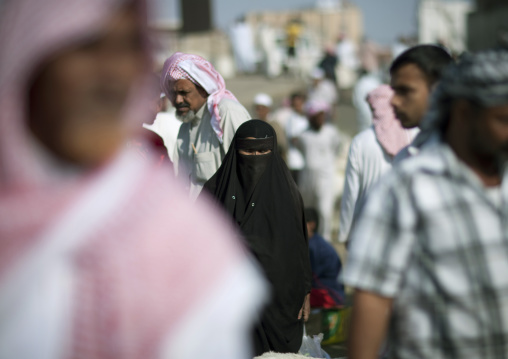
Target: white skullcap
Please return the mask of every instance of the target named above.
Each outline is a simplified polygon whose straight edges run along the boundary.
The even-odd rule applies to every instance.
[[[268,107],[271,107],[273,103],[273,101],[271,97],[267,94],[265,93],[258,93],[254,98],[254,105],[260,105]]]

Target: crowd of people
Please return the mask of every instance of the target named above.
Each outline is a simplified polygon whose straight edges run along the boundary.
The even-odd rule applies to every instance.
[[[390,66],[390,85],[377,83],[363,95],[371,119],[358,121],[360,131],[349,148],[338,241],[348,244],[348,261],[344,266],[333,246],[336,160],[343,136],[330,120],[337,109],[337,83],[325,72],[329,62],[317,64],[309,91],[291,93],[289,107],[274,112],[274,100],[266,93],[256,94],[251,114],[237,99],[211,63],[198,55],[177,52],[167,59],[155,85],[143,1],[18,0],[5,3],[0,16],[0,303],[0,358],[251,358],[267,352],[298,353],[311,307],[339,308],[346,304],[345,284],[354,289],[348,358],[355,359],[385,357],[404,358],[505,358],[508,354],[508,193],[505,165],[508,160],[508,51],[497,49],[462,56],[455,62],[446,49],[435,45],[418,45],[401,52]],[[155,143],[167,153],[163,160],[149,135],[158,134]],[[162,111],[167,105],[173,109],[177,122]],[[367,61],[362,68],[371,76],[376,70]]]

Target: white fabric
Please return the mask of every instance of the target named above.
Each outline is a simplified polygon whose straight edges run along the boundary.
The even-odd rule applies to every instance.
[[[212,79],[208,73],[204,71],[199,67],[191,60],[185,60],[179,63],[180,68],[189,74],[191,74],[195,81],[199,83],[208,94],[211,94],[217,91],[218,89],[217,83]],[[210,100],[211,95],[208,99]]]
[[[349,69],[356,69],[358,66],[358,58],[356,52],[355,44],[351,40],[347,39],[343,39],[342,41],[337,44],[336,53],[340,64],[345,67]]]
[[[277,34],[275,30],[266,24],[261,24],[258,29],[258,37],[259,45],[261,53],[261,58],[265,74],[270,78],[278,77],[282,72],[283,54],[280,49],[277,45]]]
[[[143,172],[143,162],[133,161],[126,150],[103,176],[102,180],[96,181],[92,187],[82,193],[81,199],[41,236],[36,247],[17,263],[3,280],[0,290],[0,358],[30,359],[35,358],[50,359],[63,358],[71,340],[72,316],[74,296],[73,265],[73,254],[83,245],[83,241],[90,237],[89,232],[95,229],[97,223],[115,213],[124,203],[125,193],[129,192]]]
[[[320,80],[316,87],[313,87],[309,89],[307,98],[308,102],[315,101],[321,101],[325,102],[331,106],[333,106],[337,100],[338,96],[336,87],[333,82],[327,79],[322,79],[324,80]]]
[[[358,81],[354,87],[353,92],[352,98],[354,106],[357,110],[357,119],[358,131],[360,132],[368,128],[372,123],[372,113],[369,105],[366,99],[368,94],[382,84],[376,76],[371,74],[368,74],[361,77]]]
[[[305,165],[305,161],[303,156],[298,148],[292,144],[292,139],[297,138],[307,129],[309,125],[308,120],[305,116],[293,110],[292,109],[289,115],[285,124],[285,129],[286,137],[288,141],[289,145],[287,159],[288,168],[291,170],[299,170],[303,169]]]
[[[215,173],[220,166],[225,155],[229,149],[230,144],[238,127],[244,122],[251,118],[246,109],[238,102],[228,99],[223,99],[219,104],[219,111],[221,119],[220,127],[223,129],[223,143],[220,143],[211,125],[211,115],[207,107],[203,106],[198,112],[195,119],[190,122],[182,124],[179,131],[175,151],[173,156],[176,174],[181,178],[189,191],[191,198],[194,199],[198,196],[207,180]]]
[[[169,112],[159,112],[156,117],[152,124],[143,124],[143,128],[145,128],[155,133],[161,137],[167,150],[168,156],[171,161],[173,161],[176,143],[180,127],[183,123],[175,117],[175,109],[171,108]]]
[[[382,176],[385,173],[391,169],[393,158],[386,153],[383,148],[377,140],[373,127],[370,127],[354,137],[349,150],[348,159],[346,170],[344,187],[341,204],[340,213],[339,242],[346,242],[354,222],[357,217],[362,204],[368,192]],[[409,140],[412,140],[419,131],[408,131]]]
[[[268,107],[270,107],[274,104],[273,103],[272,97],[265,93],[258,93],[254,98],[254,105],[260,105]]]
[[[241,72],[250,73],[254,72],[256,68],[256,54],[254,44],[254,34],[249,24],[244,22],[238,22],[231,27],[230,33],[230,37],[234,56],[237,69]]]
[[[331,240],[331,234],[333,210],[337,192],[335,186],[336,159],[340,148],[340,135],[336,128],[330,124],[324,124],[320,131],[316,131],[310,128],[301,134],[298,145],[305,159],[305,167],[301,172],[298,184],[305,206],[316,208],[320,215],[320,232],[323,237],[329,241]]]
[[[260,311],[260,304],[266,300],[268,296],[266,288],[258,273],[250,261],[245,260],[227,274],[220,284],[213,292],[202,298],[193,310],[191,315],[187,316],[183,322],[175,326],[174,333],[165,340],[161,349],[160,359],[192,359],[204,357],[211,359],[222,359],[229,358],[248,359],[252,358],[251,327],[252,313]],[[214,330],[214,326],[204,326],[203,323],[220,323],[220,330]],[[235,291],[230,290],[235,287]],[[229,336],[225,337],[226,332]]]
[[[371,126],[353,138],[349,151],[345,177],[344,187],[341,204],[340,213],[339,242],[346,242],[353,222],[356,217],[367,192],[379,179],[384,173],[391,169],[391,158],[377,141],[374,130]]]

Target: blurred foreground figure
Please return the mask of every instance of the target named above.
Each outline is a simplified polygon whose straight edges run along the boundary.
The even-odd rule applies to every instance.
[[[373,125],[353,138],[348,155],[343,194],[341,202],[339,234],[339,242],[346,242],[352,226],[360,210],[363,201],[371,187],[379,180],[384,173],[391,169],[394,156],[403,148],[409,144],[414,136],[414,130],[407,130],[403,128],[395,115],[390,103],[394,91],[387,85],[381,85],[368,94],[367,101],[372,111]]]
[[[235,234],[209,204],[191,205],[180,187],[167,171],[158,167],[154,155],[144,159],[126,141],[151,114],[152,96],[144,91],[149,67],[144,28],[145,10],[141,2],[90,0],[16,0],[5,3],[0,20],[0,294],[0,358],[32,359],[37,358],[226,358],[249,357],[248,333],[252,316],[265,292],[255,269],[235,240]]]
[[[240,125],[222,165],[214,176],[203,187],[223,206],[242,231],[248,247],[259,262],[270,285],[271,291],[271,299],[268,306],[259,314],[259,321],[254,332],[255,354],[259,355],[265,352],[297,353],[301,345],[303,332],[302,316],[306,321],[310,310],[308,293],[311,289],[311,271],[309,259],[309,247],[304,218],[304,210],[300,194],[283,160],[277,150],[277,136],[272,127],[264,121],[252,120]]]
[[[180,128],[173,160],[177,175],[184,180],[193,199],[198,196],[204,184],[219,168],[237,129],[242,123],[250,119],[249,113],[226,88],[224,79],[215,69],[211,63],[199,56],[177,52],[167,59],[163,68],[160,81],[161,88],[168,97],[176,109],[176,115],[183,123]]]
[[[376,358],[381,342],[387,332],[392,358],[507,358],[508,351],[508,176],[505,163],[508,158],[508,52],[492,51],[462,58],[461,62],[446,69],[433,95],[429,113],[421,125],[422,132],[433,132],[437,139],[423,148],[419,155],[406,160],[396,167],[371,191],[351,236],[351,250],[345,273],[345,282],[356,288],[351,331],[349,359]]]

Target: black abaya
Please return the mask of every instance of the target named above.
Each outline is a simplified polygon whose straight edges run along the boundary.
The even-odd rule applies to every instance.
[[[277,146],[275,131],[268,123],[258,120],[251,120],[240,126],[234,138],[221,166],[212,178],[204,186],[205,190],[213,195],[225,208],[239,226],[249,248],[261,265],[271,286],[271,299],[261,316],[260,321],[256,327],[254,343],[256,356],[268,351],[296,353],[301,345],[303,324],[297,317],[305,298],[311,287],[311,273],[308,249],[308,241],[301,197],[295,184],[284,162],[276,150]],[[271,149],[271,153],[260,155],[240,155],[237,149]]]

